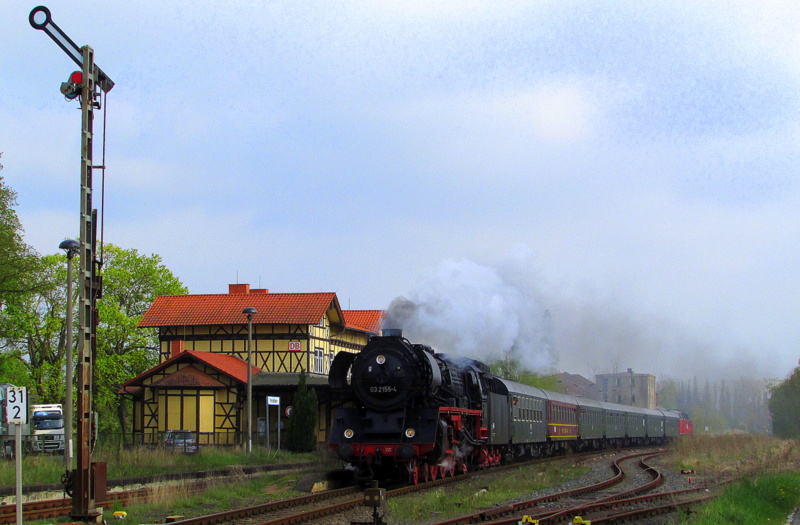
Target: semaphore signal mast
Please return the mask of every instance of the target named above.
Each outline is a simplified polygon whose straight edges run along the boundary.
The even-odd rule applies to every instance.
[[[94,441],[92,423],[93,365],[96,353],[96,329],[98,321],[96,302],[101,294],[101,261],[96,259],[97,210],[92,207],[92,177],[94,169],[106,167],[92,165],[94,109],[100,109],[100,90],[106,93],[114,87],[114,83],[94,62],[94,52],[90,46],[79,47],[53,22],[49,8],[39,5],[30,12],[29,21],[33,28],[44,31],[82,70],[71,73],[68,81],[61,84],[61,92],[69,100],[79,99],[82,118],[81,139],[80,259],[79,334],[77,373],[78,386],[77,429],[77,468],[73,470],[68,469],[62,479],[66,492],[72,496],[72,519],[89,523],[102,523],[102,510],[96,507],[97,499],[104,499],[106,490],[106,463],[91,463],[91,445]],[[65,433],[71,436],[72,428]],[[65,450],[65,454],[71,454],[71,450]],[[73,385],[65,385],[69,390]]]

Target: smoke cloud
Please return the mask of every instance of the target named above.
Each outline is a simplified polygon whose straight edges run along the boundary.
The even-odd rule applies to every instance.
[[[582,287],[571,292],[562,287],[556,290],[537,275],[534,257],[526,247],[520,245],[497,263],[481,264],[468,260],[448,260],[427,271],[417,286],[406,295],[393,300],[387,312],[383,328],[400,328],[410,341],[429,345],[439,352],[476,359],[486,362],[510,358],[517,360],[526,369],[541,373],[564,371],[582,375],[592,381],[597,373],[621,372],[630,368],[637,372],[678,379],[688,379],[696,376],[714,379],[733,378],[749,374],[769,378],[763,357],[751,349],[712,339],[691,331],[667,315],[649,312],[627,295],[605,295]]]
[[[525,253],[494,266],[484,266],[469,260],[445,261],[427,272],[418,287],[407,296],[394,299],[387,312],[384,328],[400,328],[410,341],[429,345],[439,352],[486,361],[510,358],[517,360],[527,369],[542,372],[552,371],[555,364],[549,324],[549,315],[536,288],[520,272],[524,267]]]

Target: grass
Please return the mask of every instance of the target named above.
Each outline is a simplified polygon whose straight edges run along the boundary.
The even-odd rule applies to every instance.
[[[782,523],[800,499],[800,449],[800,443],[763,436],[731,434],[719,436],[698,435],[676,442],[670,449],[669,459],[675,469],[694,469],[699,475],[742,476],[747,478],[729,486],[720,498],[705,506],[682,523],[696,525],[723,523]],[[586,467],[560,464],[513,469],[499,473],[483,472],[464,483],[389,501],[388,517],[393,525],[416,524],[445,519],[513,500],[523,494],[538,491],[584,474]],[[132,525],[163,522],[166,515],[179,514],[190,516],[218,512],[233,507],[297,495],[293,488],[298,475],[278,476],[266,474],[254,477],[240,477],[212,485],[205,493],[194,495],[164,489],[158,493],[157,502],[122,508],[105,508],[107,519],[116,510],[128,511],[125,524]],[[109,478],[241,466],[313,461],[322,469],[339,467],[327,451],[301,455],[257,449],[249,456],[242,448],[225,449],[205,448],[196,457],[145,449],[99,453],[93,461],[107,461]],[[58,456],[26,456],[23,462],[23,483],[57,482],[63,471],[63,459]],[[0,465],[0,485],[14,485],[15,461],[2,461]],[[64,523],[68,518],[59,521],[49,520],[40,523]],[[371,516],[366,509],[365,520],[370,522]]]
[[[160,449],[137,448],[126,450],[101,451],[91,458],[93,462],[107,462],[109,479],[143,475],[155,475],[170,472],[182,472],[217,469],[235,466],[263,465],[312,461],[320,462],[323,453],[294,454],[283,451],[256,449],[248,455],[242,447],[228,448],[216,448],[206,447],[199,454],[193,455],[170,453]],[[62,456],[40,455],[28,455],[23,457],[23,484],[44,483],[58,483],[65,469]],[[0,461],[0,485],[15,485],[16,461]]]
[[[694,525],[715,525],[721,523],[754,524],[761,525],[767,523],[784,524],[788,516],[800,501],[800,474],[792,473],[766,475],[741,481],[728,488],[719,498],[704,506],[695,514],[680,523]]]
[[[735,523],[746,524],[785,523],[787,517],[800,502],[800,475],[796,472],[800,467],[800,442],[780,439],[769,436],[736,433],[721,435],[696,435],[681,440],[671,447],[670,455],[675,469],[693,469],[700,476],[742,479],[726,487],[722,495],[681,522],[694,525],[708,525],[722,523]]]
[[[301,494],[293,489],[302,474],[296,472],[283,475],[266,473],[254,476],[245,476],[239,468],[240,474],[211,482],[205,491],[192,495],[187,487],[180,484],[164,484],[154,489],[152,501],[123,507],[117,503],[103,511],[108,522],[115,511],[127,511],[124,523],[134,525],[164,522],[164,518],[169,515],[184,515],[188,517],[218,512],[241,506],[253,505]],[[196,455],[190,455],[168,453],[162,450],[136,449],[122,452],[100,453],[92,461],[107,461],[109,478],[157,474],[172,472],[204,470],[241,466],[305,462],[314,462],[314,468],[336,468],[340,464],[332,461],[330,452],[323,448],[316,453],[294,454],[283,451],[256,449],[249,455],[242,448],[206,448]],[[23,457],[23,483],[52,482],[58,481],[64,469],[62,457],[42,455]],[[9,485],[14,483],[15,461],[0,462],[0,480],[10,479]],[[64,523],[70,521],[68,517],[40,521],[33,524]]]
[[[297,474],[281,476],[264,474],[250,477],[242,475],[212,482],[205,491],[192,495],[187,486],[179,484],[172,486],[165,485],[154,489],[152,501],[123,506],[118,503],[104,509],[104,518],[111,523],[114,511],[125,511],[127,515],[122,523],[129,525],[140,525],[164,522],[167,516],[181,515],[191,517],[225,511],[234,508],[265,503],[273,500],[296,496],[302,494],[293,489],[298,477]],[[32,525],[41,525],[71,522],[69,517],[28,522]]]
[[[800,442],[784,440],[768,436],[737,433],[720,435],[697,435],[683,438],[670,447],[670,454],[674,467],[678,469],[692,469],[699,473],[732,477],[744,475],[755,475],[773,472],[780,472],[800,467]]]
[[[585,474],[589,469],[582,466],[549,463],[540,467],[521,467],[496,473],[486,472],[473,476],[470,480],[450,486],[443,486],[430,491],[415,494],[410,497],[394,498],[388,501],[387,519],[394,525],[417,524],[433,521],[440,521],[460,515],[470,513],[518,498],[523,494],[537,491],[556,485]]]

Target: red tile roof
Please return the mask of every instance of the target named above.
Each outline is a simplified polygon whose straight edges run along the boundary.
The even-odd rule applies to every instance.
[[[182,368],[176,372],[162,379],[151,384],[153,386],[172,388],[177,387],[200,388],[218,388],[225,387],[226,385],[210,376],[193,365],[189,365]]]
[[[381,310],[344,310],[345,326],[352,329],[378,334],[382,324],[385,312]]]
[[[222,373],[227,375],[245,384],[247,383],[247,362],[237,356],[225,354],[197,351],[184,351],[174,356],[160,364],[125,382],[120,391],[122,393],[127,392],[130,387],[134,387],[140,385],[142,380],[180,360],[199,361]],[[262,370],[252,365],[252,376],[258,373]]]
[[[334,310],[331,321],[335,323],[342,323],[341,310],[335,292],[325,293],[206,294],[186,295],[167,295],[157,297],[138,324],[139,327],[149,327],[205,325],[246,324],[246,316],[241,311],[247,307],[254,307],[258,312],[253,317],[253,324],[317,324],[329,309]]]

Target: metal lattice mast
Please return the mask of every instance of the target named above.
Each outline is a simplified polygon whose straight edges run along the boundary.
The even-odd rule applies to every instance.
[[[77,466],[74,486],[72,518],[90,522],[98,513],[92,488],[93,474],[91,466],[93,365],[95,351],[96,333],[95,238],[95,214],[92,205],[92,188],[93,116],[95,95],[94,52],[88,45],[81,48],[83,60],[83,82],[81,96],[82,129],[81,134],[81,192],[80,215],[80,249],[79,336],[77,368],[78,386]]]
[[[95,258],[96,251],[97,215],[92,206],[93,146],[93,111],[101,105],[95,100],[99,96],[98,87],[108,93],[115,84],[94,62],[94,52],[89,46],[79,47],[53,22],[49,9],[39,5],[30,12],[29,21],[33,28],[44,31],[83,71],[71,74],[68,82],[62,83],[61,92],[69,100],[80,97],[82,119],[81,142],[80,238],[79,242],[80,258],[79,325],[79,342],[77,350],[77,395],[78,399],[77,416],[77,467],[73,472],[67,471],[64,482],[66,490],[72,493],[72,519],[87,522],[102,523],[102,512],[96,506],[97,499],[105,497],[106,482],[105,463],[91,463],[91,450],[94,440],[92,401],[93,385],[93,366],[96,355],[96,332],[98,320],[96,302],[100,295],[101,285],[99,274],[100,265]]]

